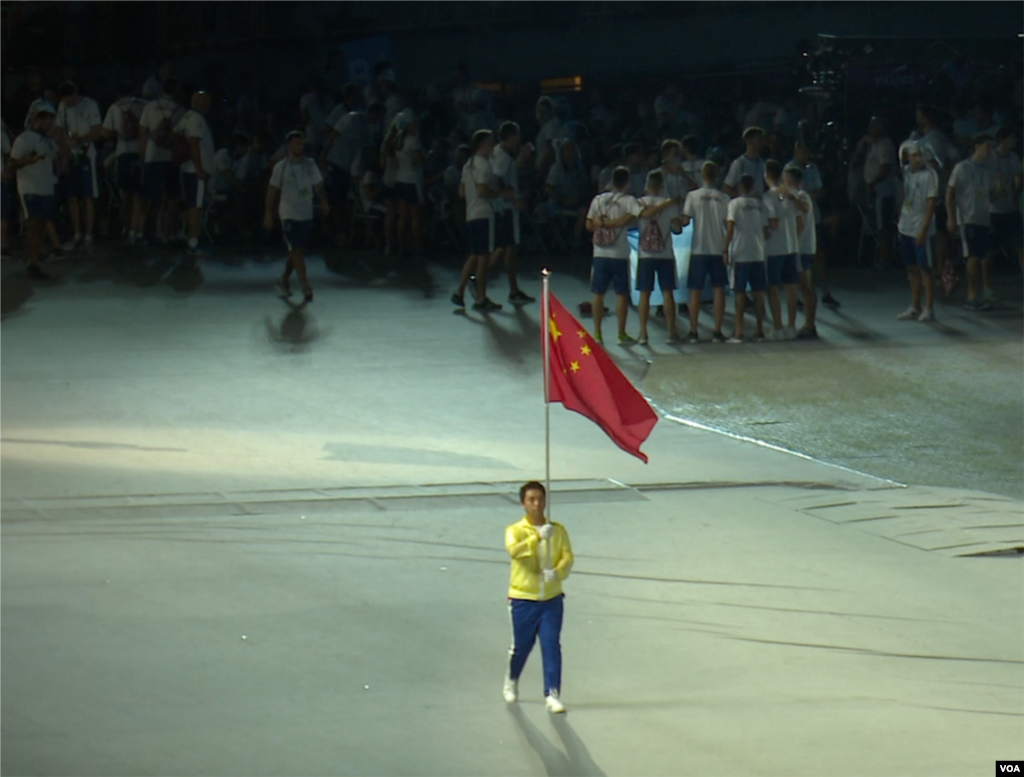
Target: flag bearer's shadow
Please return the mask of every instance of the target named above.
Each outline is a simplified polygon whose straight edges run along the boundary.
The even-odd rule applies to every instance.
[[[592,759],[586,747],[572,728],[564,714],[549,715],[551,723],[562,742],[565,752],[558,748],[535,726],[530,722],[518,704],[509,704],[508,709],[529,746],[533,749],[541,760],[549,777],[605,777],[605,774]]]
[[[322,336],[315,320],[306,310],[307,306],[305,302],[297,303],[287,299],[283,300],[288,308],[288,312],[277,324],[268,316],[266,320],[266,329],[269,342],[273,345],[292,352],[304,350],[313,342]]]

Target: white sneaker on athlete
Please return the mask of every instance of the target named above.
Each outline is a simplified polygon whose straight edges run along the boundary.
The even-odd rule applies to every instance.
[[[518,699],[518,680],[513,680],[506,675],[503,687],[503,694],[504,700],[508,703],[515,703]]]
[[[920,322],[933,322],[935,319],[935,317],[932,309],[925,309],[917,319]]]
[[[910,307],[902,313],[897,316],[897,320],[917,320],[920,314],[920,311],[912,307]]]
[[[554,713],[562,713],[566,712],[566,708],[559,698],[558,692],[552,691],[546,698],[546,707],[549,712]]]

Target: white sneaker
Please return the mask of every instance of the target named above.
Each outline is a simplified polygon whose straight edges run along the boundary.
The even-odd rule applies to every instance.
[[[784,336],[786,340],[795,340],[797,336],[796,328],[788,326],[784,330]]]
[[[74,250],[77,246],[77,242],[73,239],[71,239],[60,246],[61,249],[66,252],[70,252]]]
[[[546,698],[546,707],[549,712],[554,713],[562,713],[566,712],[566,708],[559,698],[558,692],[552,691]]]
[[[510,679],[506,674],[503,689],[503,694],[504,700],[508,703],[515,703],[518,699],[518,681]]]
[[[933,322],[935,319],[935,317],[932,309],[927,309],[921,313],[917,320],[920,322]]]
[[[921,312],[912,307],[910,307],[902,313],[897,316],[897,320],[917,320]]]

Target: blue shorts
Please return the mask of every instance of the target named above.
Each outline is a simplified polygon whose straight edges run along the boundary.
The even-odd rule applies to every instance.
[[[1012,253],[1024,247],[1024,220],[1019,210],[1015,210],[1009,213],[992,214],[993,249],[1005,248],[1008,253]]]
[[[333,204],[345,202],[351,193],[352,189],[352,177],[350,172],[332,164],[329,164],[324,183],[325,190],[328,197],[328,201]]]
[[[79,157],[73,157],[68,167],[67,175],[62,182],[64,197],[77,199],[94,198],[98,195],[98,183],[96,177],[95,160],[83,155]]]
[[[466,222],[466,234],[469,256],[488,256],[494,251],[493,219],[475,219]]]
[[[710,276],[712,288],[724,288],[729,285],[726,268],[722,255],[701,255],[693,254],[690,259],[687,283],[688,288],[692,290],[701,290],[705,288],[706,279]]]
[[[181,177],[186,209],[201,209],[206,205],[209,197],[208,190],[210,180],[200,181],[195,173],[182,173]]]
[[[39,220],[48,221],[54,219],[55,207],[55,197],[51,195],[36,195],[29,194],[21,196],[24,217],[28,220]]]
[[[116,163],[117,186],[122,191],[133,192],[139,192],[141,185],[142,171],[139,155],[128,153],[117,156]]]
[[[986,258],[992,253],[992,227],[973,224],[960,225],[963,251],[966,257],[972,257],[981,259]]]
[[[734,282],[733,290],[738,293],[745,292],[749,284],[751,292],[763,292],[767,286],[767,281],[764,262],[736,262],[733,267]]]
[[[512,210],[508,210],[495,215],[495,250],[497,250],[518,245],[516,237],[515,223],[516,213]]]
[[[796,262],[796,268],[798,273],[803,272],[812,272],[814,263],[814,254],[798,254],[795,256]]]
[[[594,257],[591,288],[592,293],[604,295],[607,291],[610,284],[614,284],[615,294],[624,296],[630,294],[630,263],[628,259],[617,259],[601,257]]]
[[[794,285],[798,282],[797,259],[797,254],[787,254],[767,257],[766,272],[768,286]]]
[[[172,200],[181,199],[181,189],[178,169],[173,163],[169,162],[148,162],[143,164],[142,181],[142,195],[144,199],[151,201],[158,201],[163,197]]]
[[[300,249],[304,249],[308,246],[313,230],[314,220],[305,221],[285,220],[282,223],[284,238],[289,251]]]
[[[394,197],[397,201],[412,204],[417,204],[421,202],[419,194],[419,189],[416,184],[410,183],[396,182],[394,186]]]
[[[676,264],[675,259],[663,258],[639,258],[638,263],[636,289],[642,292],[652,292],[654,288],[655,278],[657,276],[658,286],[662,292],[671,291],[677,289]]]
[[[925,245],[917,245],[916,237],[905,235],[901,233],[899,236],[899,244],[900,254],[904,265],[908,267],[917,266],[923,269],[928,269],[932,266],[931,255],[930,239],[926,240]]]
[[[0,183],[0,214],[3,220],[12,220],[15,216],[15,193],[14,186],[10,183]]]

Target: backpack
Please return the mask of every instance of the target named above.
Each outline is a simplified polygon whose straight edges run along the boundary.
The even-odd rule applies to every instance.
[[[140,124],[142,109],[140,107],[136,113],[136,107],[139,106],[145,107],[143,101],[131,98],[129,103],[126,105],[122,103],[121,107],[122,123],[122,138],[127,141],[137,140],[140,133]]]
[[[639,248],[646,253],[653,254],[661,253],[665,247],[665,239],[656,218],[650,220],[640,236],[639,243]]]
[[[173,148],[175,142],[173,130],[174,128],[173,122],[174,110],[169,114],[164,114],[161,109],[162,118],[152,133],[152,139],[156,146],[165,150],[169,150]]]
[[[605,226],[599,226],[594,232],[592,241],[594,246],[605,248],[614,246],[618,237],[618,230]],[[618,198],[613,198],[612,203],[616,202]],[[598,214],[606,217],[607,213]]]

